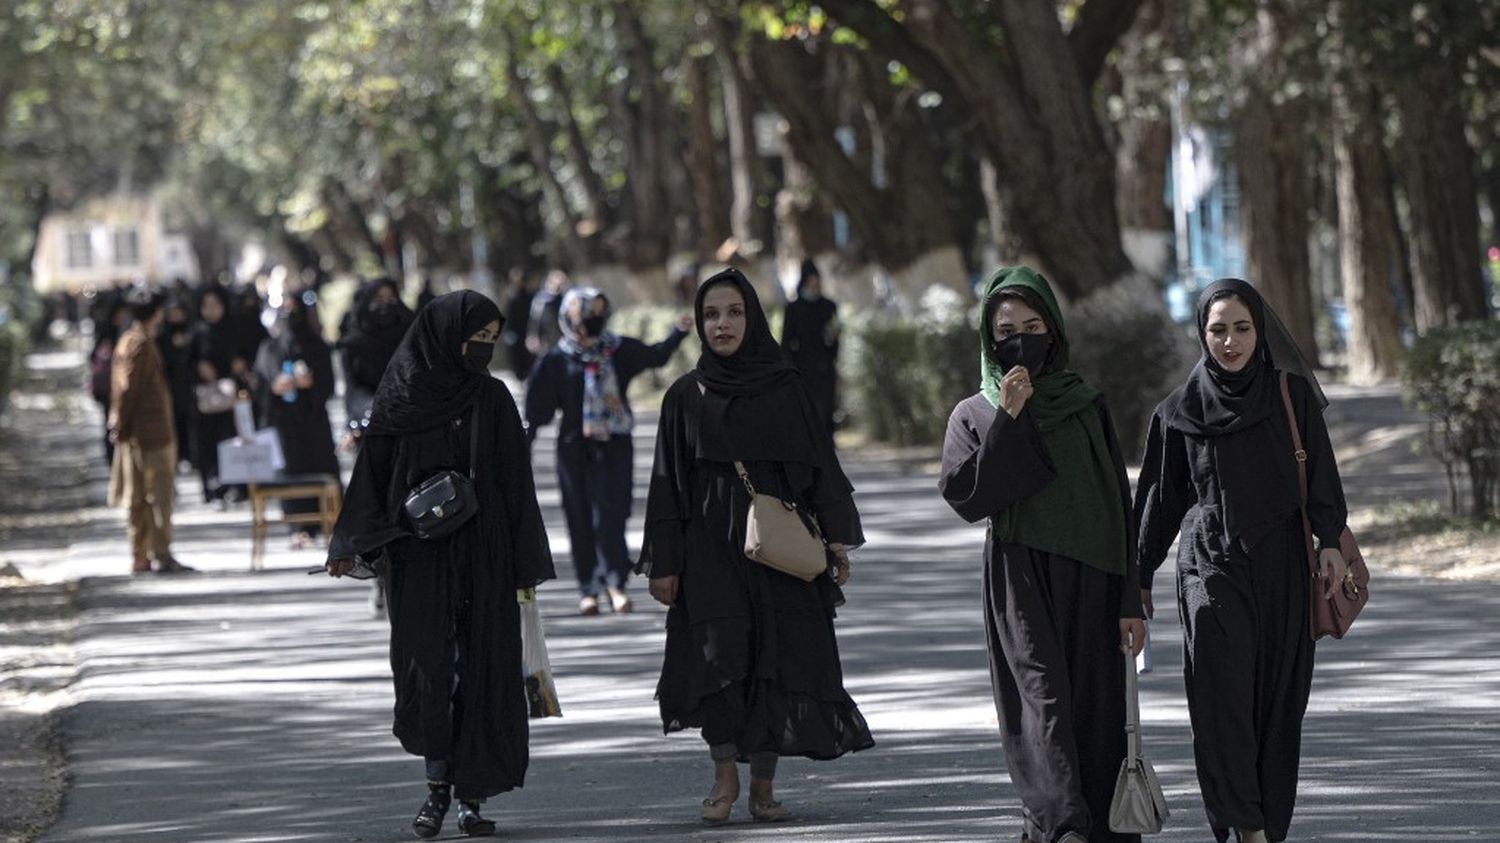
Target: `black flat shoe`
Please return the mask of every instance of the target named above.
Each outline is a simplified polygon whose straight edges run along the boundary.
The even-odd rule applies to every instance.
[[[440,833],[443,821],[451,803],[451,789],[449,785],[429,783],[429,795],[413,821],[412,826],[413,833],[420,838],[432,838]]]
[[[497,828],[495,823],[480,816],[478,803],[461,801],[457,823],[459,831],[470,837],[491,836],[495,834]]]

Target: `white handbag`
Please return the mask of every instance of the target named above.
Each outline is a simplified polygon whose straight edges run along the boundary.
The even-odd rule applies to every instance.
[[[827,548],[815,519],[795,504],[775,496],[757,493],[742,462],[737,461],[733,464],[751,497],[745,528],[745,556],[771,568],[810,582],[828,570]]]
[[[1109,827],[1111,831],[1124,834],[1152,834],[1159,833],[1170,814],[1163,791],[1152,765],[1142,756],[1137,676],[1134,657],[1127,651],[1126,656],[1127,753],[1119,771],[1109,811]]]

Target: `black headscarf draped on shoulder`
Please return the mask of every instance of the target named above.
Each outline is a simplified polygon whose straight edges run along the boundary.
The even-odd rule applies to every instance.
[[[419,311],[388,365],[373,401],[368,432],[372,434],[406,434],[428,429],[456,418],[470,406],[488,374],[471,372],[463,366],[461,346],[474,333],[492,321],[503,321],[498,307],[486,296],[469,289],[438,296]]]
[[[814,412],[800,375],[772,335],[766,315],[752,284],[737,270],[730,268],[713,275],[699,287],[695,302],[695,322],[703,350],[694,373],[704,390],[697,457],[723,462],[760,460],[820,465],[823,461],[823,444],[829,435]],[[745,301],[746,327],[741,346],[732,354],[724,357],[712,351],[704,329],[703,309],[705,296],[711,289],[729,284],[739,291]]]
[[[1301,504],[1290,434],[1281,398],[1280,371],[1299,376],[1309,384],[1317,410],[1327,404],[1315,377],[1286,328],[1252,285],[1242,279],[1224,278],[1206,287],[1199,296],[1197,318],[1201,357],[1182,387],[1166,399],[1158,410],[1165,424],[1188,435],[1207,439],[1213,451],[1214,467],[1223,496],[1223,525],[1228,537],[1251,546],[1266,530]],[[1229,372],[1215,361],[1207,346],[1206,329],[1212,303],[1229,295],[1239,298],[1250,312],[1257,333],[1257,344],[1245,366],[1239,372]]]

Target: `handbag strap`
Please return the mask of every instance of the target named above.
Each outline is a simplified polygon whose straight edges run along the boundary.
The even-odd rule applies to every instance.
[[[1126,720],[1125,729],[1127,736],[1127,762],[1131,768],[1135,767],[1137,760],[1142,753],[1140,733],[1140,719],[1138,693],[1138,678],[1133,654],[1128,650],[1124,652],[1126,680]]]
[[[469,419],[471,429],[470,434],[469,460],[470,464],[469,477],[471,481],[475,479],[477,460],[478,436],[478,430],[477,421],[479,415],[477,401]]]
[[[1306,464],[1308,456],[1302,441],[1298,420],[1290,397],[1287,372],[1280,371],[1280,388],[1288,424],[1294,447],[1294,459],[1297,465],[1301,503],[1300,512],[1310,568],[1315,575],[1319,573],[1319,568],[1314,551],[1311,524],[1307,514],[1309,489]]]
[[[752,498],[757,494],[756,490],[742,461],[735,460],[733,464],[739,476]]]

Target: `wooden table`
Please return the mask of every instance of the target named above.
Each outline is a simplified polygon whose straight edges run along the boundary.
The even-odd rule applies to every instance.
[[[268,482],[248,484],[248,491],[252,517],[252,549],[251,570],[260,570],[263,566],[264,546],[267,529],[272,520],[267,517],[267,504],[269,500],[314,499],[318,502],[318,512],[282,514],[277,522],[289,524],[316,524],[320,526],[325,539],[331,534],[341,506],[341,486],[339,478],[333,475],[308,474],[284,476]]]

